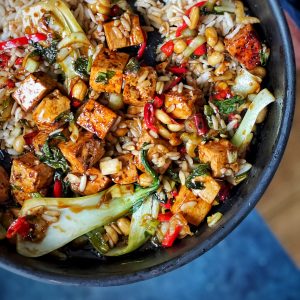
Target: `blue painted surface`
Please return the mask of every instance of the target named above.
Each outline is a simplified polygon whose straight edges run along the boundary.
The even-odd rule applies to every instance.
[[[188,299],[231,300],[239,299],[271,300],[300,299],[300,273],[290,260],[264,223],[260,216],[254,212],[228,237],[216,247],[203,256],[182,268],[162,276],[146,281],[125,286],[108,288],[96,288],[56,286],[30,280],[0,269],[0,300],[24,299],[59,300],[94,300],[99,299],[112,300],[123,299],[134,300],[177,299],[184,300]]]

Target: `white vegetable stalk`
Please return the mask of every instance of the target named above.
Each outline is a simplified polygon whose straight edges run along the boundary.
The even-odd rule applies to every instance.
[[[247,138],[251,133],[253,127],[259,114],[266,106],[275,101],[275,99],[273,95],[266,89],[264,89],[258,94],[250,105],[239,127],[236,132],[231,141],[236,147],[240,148],[244,144],[247,139]]]

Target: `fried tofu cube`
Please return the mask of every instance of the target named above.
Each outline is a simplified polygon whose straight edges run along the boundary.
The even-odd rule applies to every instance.
[[[221,177],[225,173],[221,170],[229,168],[236,170],[236,163],[231,163],[228,157],[230,157],[232,153],[236,152],[237,148],[229,141],[224,139],[217,141],[210,141],[205,144],[200,144],[198,149],[199,151],[199,160],[205,163],[210,163],[211,168],[213,172],[213,177]]]
[[[261,64],[260,59],[260,51],[262,50],[262,46],[260,41],[252,25],[248,24],[239,31],[233,38],[224,40],[226,49],[230,54],[233,57],[242,64],[249,70],[253,69]]]
[[[202,190],[197,190],[197,194],[200,198],[204,200],[210,204],[212,204],[217,196],[221,188],[221,187],[218,182],[208,175],[202,175],[204,176],[199,176],[194,178],[194,181],[203,183],[204,187]]]
[[[134,163],[134,156],[131,154],[126,154],[121,156],[120,157],[119,155],[118,160],[122,162],[122,170],[115,174],[111,175],[112,181],[118,184],[129,184],[134,183],[138,181],[138,174],[137,169]]]
[[[75,175],[77,180],[69,180],[71,184],[70,186],[71,186],[72,191],[81,195],[90,195],[95,194],[105,189],[110,185],[111,181],[111,180],[108,176],[104,176],[99,169],[94,168],[90,168],[84,173],[87,177],[87,182],[84,190],[82,192],[80,189],[80,179],[83,174],[82,174],[78,175],[77,173],[70,176]],[[69,173],[68,178],[70,175]]]
[[[101,104],[91,99],[84,106],[77,120],[77,124],[89,131],[97,135],[100,139],[104,139],[106,135],[116,120],[117,116],[113,111]]]
[[[167,111],[169,110],[171,106],[175,106],[171,113],[168,114],[171,116],[177,119],[188,119],[195,111],[195,103],[202,100],[202,96],[201,92],[197,89],[191,90],[184,88],[181,94],[177,91],[170,91],[165,94],[165,102],[164,104]]]
[[[9,178],[5,170],[1,165],[0,167],[0,203],[2,203],[8,200],[9,198],[9,191],[10,189]]]
[[[126,65],[129,58],[129,55],[125,53],[119,53],[110,51],[107,49],[103,49],[97,56],[93,63],[91,70],[90,85],[92,89],[99,93],[103,92],[120,94],[121,92],[123,80],[123,71]]]
[[[187,188],[187,187],[182,185],[177,196],[176,195],[175,201],[171,208],[172,214],[182,213],[186,220],[193,225],[198,226],[205,218],[209,212],[213,204],[210,204],[199,197],[195,196],[192,191]]]
[[[63,124],[58,118],[61,114],[70,110],[70,100],[66,96],[62,95],[60,91],[56,89],[56,90],[44,98],[40,103],[35,109],[33,113],[33,119],[39,129],[39,130],[43,130],[51,132],[59,128]]]
[[[47,192],[48,188],[52,181],[54,173],[53,169],[38,160],[33,153],[30,152],[17,158],[13,160],[11,172],[10,183],[12,186],[12,193],[17,202],[21,204],[26,200],[31,198],[31,193],[39,193],[45,196]]]
[[[155,92],[156,88],[157,76],[156,71],[151,67],[141,67],[137,74],[131,73],[125,75],[125,84],[123,94],[123,99],[124,103],[135,106],[144,106],[149,100],[153,99]]]
[[[29,75],[22,81],[20,85],[15,91],[12,95],[16,102],[20,105],[23,110],[27,112],[32,111],[45,96],[53,90],[56,86],[56,82],[46,74],[41,72],[37,72],[39,73],[34,73]]]
[[[72,141],[58,143],[58,147],[66,159],[70,164],[73,172],[84,173],[88,169],[94,166],[103,156],[105,152],[103,142],[93,136],[93,134],[89,132],[81,132],[79,138],[74,144]]]
[[[106,38],[107,43],[110,50],[115,50],[121,48],[138,45],[145,41],[143,33],[138,16],[129,14],[126,11],[120,18],[121,22],[128,24],[126,29],[122,23],[115,27],[115,20],[113,20],[104,24],[104,30]],[[126,36],[122,33],[126,31]],[[121,27],[121,32],[120,30]]]

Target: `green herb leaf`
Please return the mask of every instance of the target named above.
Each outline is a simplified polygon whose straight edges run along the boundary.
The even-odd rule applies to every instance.
[[[31,44],[35,49],[36,50],[32,52],[30,56],[40,56],[46,61],[50,64],[54,64],[56,62],[57,52],[58,52],[57,48],[58,40],[53,40],[50,45],[49,47],[43,47],[40,43],[36,42],[31,42]]]
[[[171,179],[177,183],[180,183],[179,174],[179,173],[175,171],[171,168],[168,168],[165,174],[166,175],[171,178]]]
[[[138,62],[137,58],[134,57],[130,59],[125,68],[125,74],[132,73],[138,73],[138,70],[139,72],[141,66],[140,65],[139,60]]]
[[[76,73],[80,76],[85,78],[89,77],[90,67],[90,58],[83,57],[79,57],[78,59],[74,61],[73,66]]]
[[[237,96],[233,96],[235,97],[223,100],[215,100],[214,99],[213,104],[218,107],[220,113],[224,115],[227,115],[236,111],[239,106],[245,102],[245,100]]]
[[[193,179],[196,177],[205,175],[209,174],[209,172],[210,168],[208,164],[200,164],[197,168],[193,170],[191,174],[187,177],[186,183],[186,187],[190,189],[204,189],[204,184],[201,182],[195,182]]]
[[[59,133],[52,135],[50,135],[41,149],[42,155],[37,155],[40,160],[40,161],[57,170],[61,170],[64,174],[65,173],[69,170],[69,166],[65,158],[61,152],[58,148],[49,144],[52,139],[57,139],[66,140],[64,136],[60,131]]]
[[[106,72],[99,72],[95,81],[98,83],[107,84],[108,84],[109,80],[115,75],[115,71],[109,70],[105,73]]]

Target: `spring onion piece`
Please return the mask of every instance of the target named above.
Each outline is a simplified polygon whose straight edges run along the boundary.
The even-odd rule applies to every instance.
[[[90,44],[90,43],[86,38],[86,37],[85,33],[81,32],[74,32],[67,36],[58,43],[57,47],[59,50],[63,48],[70,47],[72,47],[72,45],[76,45],[83,46],[81,45],[89,46]]]
[[[147,161],[147,150],[142,149],[141,158],[143,164],[147,171],[153,178],[153,182],[151,186],[147,188],[141,188],[132,193],[119,197],[113,197],[115,190],[120,190],[120,185],[114,185],[106,190],[96,194],[83,197],[71,198],[33,198],[25,201],[20,213],[20,217],[30,218],[31,216],[37,218],[42,218],[44,212],[49,212],[58,216],[56,220],[48,223],[48,227],[42,240],[38,242],[33,242],[18,236],[17,243],[17,250],[19,254],[29,257],[38,257],[44,255],[65,245],[71,241],[95,229],[110,223],[129,212],[131,208],[141,202],[148,197],[158,189],[160,182],[158,177]]]
[[[218,223],[219,221],[223,216],[223,214],[219,212],[216,213],[212,215],[207,217],[207,223],[209,227],[212,227]]]
[[[259,114],[266,106],[275,101],[274,97],[267,89],[263,89],[255,98],[253,102],[250,105],[239,127],[236,132],[231,141],[236,147],[241,147],[251,132],[257,118]]]
[[[197,48],[205,43],[206,41],[204,36],[198,35],[200,36],[195,37],[191,42],[188,47],[184,50],[183,55],[185,57],[190,57]]]
[[[31,73],[32,73],[36,72],[39,67],[40,63],[32,58],[28,57],[26,61],[25,66],[24,65],[25,70]]]

